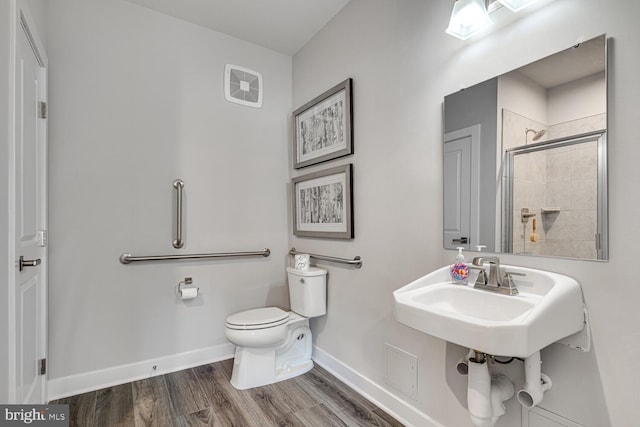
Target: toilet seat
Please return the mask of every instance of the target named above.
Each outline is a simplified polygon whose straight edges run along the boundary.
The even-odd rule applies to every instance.
[[[276,307],[269,307],[263,308],[242,311],[228,316],[226,320],[226,327],[235,330],[255,330],[273,328],[287,323],[289,319],[289,313],[282,310]]]

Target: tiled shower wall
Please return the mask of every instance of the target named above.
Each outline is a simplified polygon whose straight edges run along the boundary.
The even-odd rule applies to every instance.
[[[556,148],[515,156],[514,170],[513,219],[513,252],[594,259],[597,255],[595,240],[597,217],[597,148],[596,141],[569,146]],[[606,128],[606,115],[602,114],[555,125],[547,126],[507,110],[503,110],[503,145],[505,149],[531,144],[532,133],[525,139],[527,128],[546,129],[547,133],[535,143],[582,134]],[[532,217],[525,225],[521,221],[520,211],[524,206],[536,214],[538,240],[532,243],[533,223]]]

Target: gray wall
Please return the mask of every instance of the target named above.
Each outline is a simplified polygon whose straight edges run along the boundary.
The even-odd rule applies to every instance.
[[[362,270],[332,269],[328,316],[313,322],[319,348],[446,426],[470,426],[464,403],[465,383],[455,372],[455,361],[465,350],[398,324],[394,319],[392,291],[453,260],[455,252],[442,250],[442,103],[444,96],[606,32],[614,41],[609,81],[610,201],[610,262],[591,262],[501,255],[503,262],[546,269],[575,277],[581,282],[592,322],[592,353],[582,353],[555,343],[543,352],[543,367],[552,377],[554,386],[541,406],[589,427],[636,425],[638,414],[636,387],[639,377],[633,367],[640,356],[637,302],[640,298],[640,288],[629,277],[627,266],[635,265],[640,228],[635,218],[640,202],[629,194],[629,184],[640,180],[637,163],[640,153],[635,125],[640,119],[637,48],[640,32],[634,20],[640,13],[640,3],[627,1],[569,0],[544,1],[514,16],[504,10],[495,15],[496,25],[482,36],[462,42],[443,33],[451,12],[451,2],[412,0],[352,0],[338,16],[294,57],[294,108],[348,76],[354,78],[355,156],[345,160],[354,163],[355,240],[346,242],[328,242],[290,237],[291,244],[302,250],[345,256],[361,255],[365,261]],[[412,400],[385,384],[384,342],[392,344],[418,356],[418,400]],[[500,421],[499,426],[520,426],[519,407],[509,404],[509,413]]]
[[[54,380],[226,344],[223,319],[232,312],[271,304],[288,308],[284,267],[286,250],[288,113],[291,107],[291,58],[120,0],[57,0],[48,13],[50,73],[50,378]],[[264,73],[264,108],[254,109],[227,102],[224,98],[223,72],[227,62]],[[117,259],[123,251],[139,255],[260,250],[267,246],[273,251],[269,258],[121,265]],[[175,251],[172,246],[174,217],[172,180],[179,177],[185,181],[185,247]],[[202,295],[191,303],[176,302],[175,287],[187,276],[192,276]]]

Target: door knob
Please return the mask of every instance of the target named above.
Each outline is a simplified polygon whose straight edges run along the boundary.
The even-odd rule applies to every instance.
[[[37,266],[41,264],[41,259],[27,260],[24,259],[23,256],[20,256],[19,263],[19,271],[24,271],[22,270],[26,267],[33,267]]]

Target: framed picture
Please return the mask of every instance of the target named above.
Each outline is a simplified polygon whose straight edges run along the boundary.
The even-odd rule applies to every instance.
[[[352,239],[354,235],[352,207],[352,164],[342,166],[298,177],[292,179],[293,203],[293,232],[295,236],[310,237],[318,237],[342,239]]]
[[[294,168],[297,169],[352,154],[353,150],[352,123],[352,79],[347,79],[314,99],[293,112],[294,134],[293,140]]]

